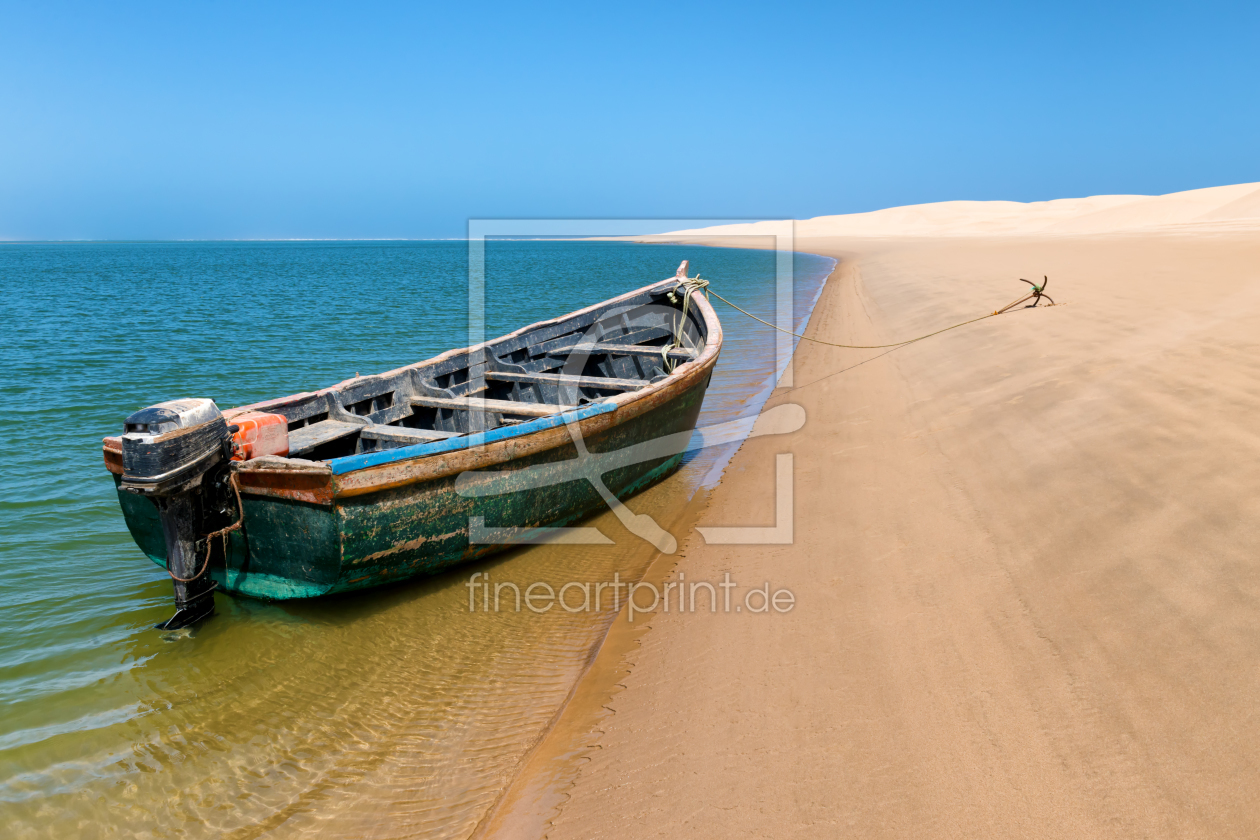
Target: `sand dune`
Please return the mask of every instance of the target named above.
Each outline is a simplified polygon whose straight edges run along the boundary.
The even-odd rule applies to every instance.
[[[1204,231],[1237,227],[1260,227],[1260,182],[1202,189],[1159,196],[1109,195],[1028,203],[1001,201],[954,201],[893,208],[865,213],[820,217],[796,222],[796,237],[880,237],[1057,234],[1070,235],[1185,228]],[[767,229],[763,222],[679,231],[659,237],[664,239],[710,235],[755,235]]]
[[[701,837],[1260,837],[1260,731],[1254,715],[1260,684],[1260,233],[1254,229],[1260,191],[1250,184],[1157,197],[1113,196],[1032,204],[957,202],[803,221],[797,246],[841,260],[809,323],[808,335],[826,341],[876,343],[904,338],[995,308],[1019,290],[1016,277],[1048,275],[1060,306],[1015,312],[888,353],[802,344],[793,384],[770,401],[804,406],[808,423],[791,437],[751,439],[735,457],[700,524],[764,525],[775,519],[774,456],[794,453],[795,539],[791,546],[719,546],[692,535],[676,570],[691,580],[771,581],[798,594],[790,615],[660,614],[638,648],[591,672],[614,675],[586,692],[598,701],[571,707],[561,731],[586,735],[558,752],[580,757],[550,812],[550,838]],[[727,329],[752,329],[736,312],[721,310]]]

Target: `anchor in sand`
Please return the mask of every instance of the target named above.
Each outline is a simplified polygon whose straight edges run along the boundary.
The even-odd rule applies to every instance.
[[[1027,283],[1031,286],[1031,293],[994,312],[993,315],[1001,314],[1014,307],[1031,299],[1033,300],[1032,307],[1036,307],[1043,297],[1050,301],[1050,305],[1056,305],[1054,300],[1044,291],[1048,283],[1048,276],[1043,276],[1043,283],[1039,286],[1032,282],[1021,277],[1019,281]]]

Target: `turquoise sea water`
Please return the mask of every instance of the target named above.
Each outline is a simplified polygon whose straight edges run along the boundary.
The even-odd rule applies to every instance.
[[[468,614],[463,583],[470,570],[348,597],[276,604],[217,597],[218,616],[191,634],[163,635],[150,628],[171,612],[171,586],[162,570],[143,558],[126,531],[100,451],[100,437],[118,433],[127,413],[165,399],[207,395],[226,408],[404,365],[467,343],[467,246],[464,242],[361,243],[136,243],[0,245],[1,314],[8,329],[0,369],[0,488],[0,835],[11,837],[467,836],[561,703],[608,623],[606,614]],[[671,276],[683,258],[729,298],[773,321],[774,256],[759,251],[593,242],[490,242],[486,262],[487,337],[497,335]],[[755,411],[772,375],[773,332],[716,302],[728,338],[700,422],[707,425]],[[611,522],[599,522],[616,547],[521,548],[478,567],[502,580],[601,579],[639,575],[652,555]],[[697,453],[678,475],[630,502],[632,509],[666,518],[730,452]],[[833,261],[805,255],[796,257],[797,324],[802,324]]]

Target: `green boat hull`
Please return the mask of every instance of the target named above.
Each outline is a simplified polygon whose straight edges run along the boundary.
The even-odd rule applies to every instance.
[[[529,484],[495,496],[469,497],[456,492],[457,474],[333,500],[330,505],[245,493],[242,497],[244,528],[228,536],[225,552],[215,540],[209,573],[222,592],[269,600],[310,598],[367,588],[439,572],[463,562],[509,548],[510,544],[472,544],[469,532],[470,519],[479,517],[487,529],[517,528],[536,529],[569,525],[607,507],[590,481],[572,478],[577,449],[570,443],[504,463],[495,469],[532,468]],[[694,428],[708,383],[708,377],[660,405],[584,439],[591,453],[610,452]],[[118,497],[129,529],[138,546],[159,566],[167,568],[166,547],[156,507],[149,498],[119,490]],[[604,485],[621,500],[627,498],[674,472],[683,461],[681,453],[620,467],[603,475]],[[537,480],[540,473],[562,479],[553,483]]]

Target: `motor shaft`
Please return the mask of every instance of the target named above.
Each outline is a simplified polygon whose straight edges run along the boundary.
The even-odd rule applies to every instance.
[[[177,629],[191,625],[213,614],[214,607],[213,592],[216,585],[207,573],[207,558],[199,556],[196,549],[197,535],[197,507],[192,493],[181,493],[156,500],[167,551],[168,570],[171,575],[174,589],[176,612],[170,619],[159,625],[159,629]]]

